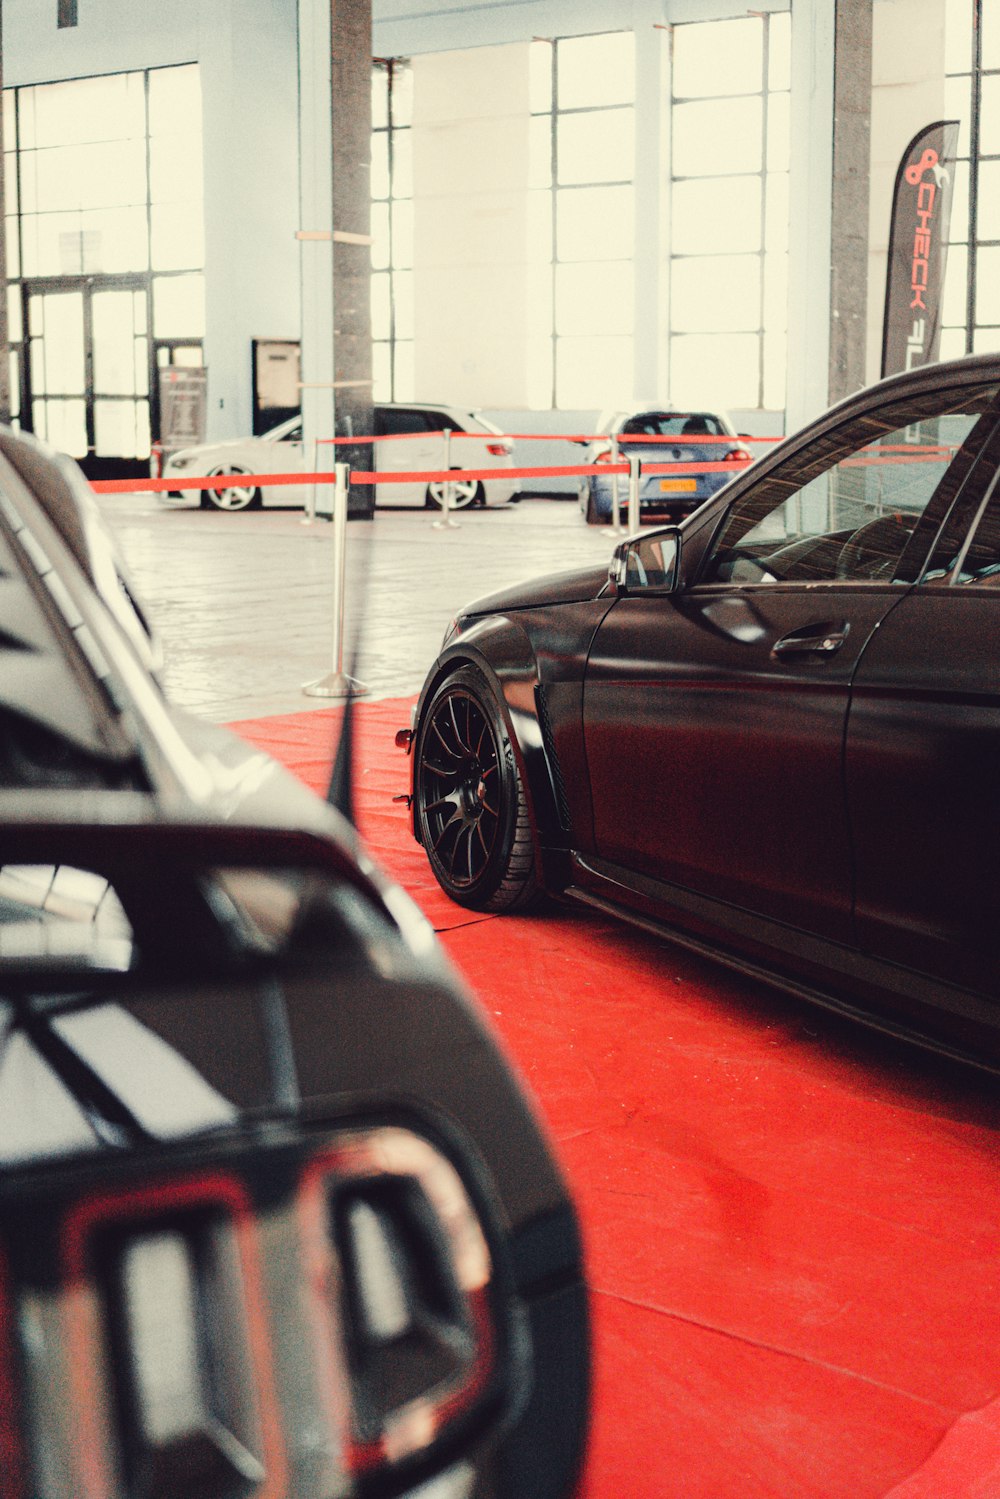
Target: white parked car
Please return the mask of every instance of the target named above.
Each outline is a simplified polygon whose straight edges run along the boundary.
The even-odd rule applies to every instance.
[[[404,472],[441,470],[445,465],[444,430],[472,435],[451,440],[449,467],[458,471],[451,487],[451,507],[507,504],[517,492],[517,482],[510,478],[512,443],[497,428],[477,414],[459,408],[412,403],[374,406],[374,435],[380,439],[373,444],[375,471]],[[162,461],[161,477],[220,477],[218,489],[162,491],[159,498],[173,506],[185,505],[236,511],[258,506],[306,506],[310,485],[259,486],[247,481],[253,474],[311,472],[316,455],[303,453],[301,418],[296,415],[260,436],[199,445],[170,453]],[[377,505],[442,507],[444,484],[420,481],[376,485]],[[319,447],[319,472],[332,470],[336,450],[328,445]],[[461,470],[497,469],[497,478],[484,481],[461,478]],[[155,455],[152,472],[158,477]]]

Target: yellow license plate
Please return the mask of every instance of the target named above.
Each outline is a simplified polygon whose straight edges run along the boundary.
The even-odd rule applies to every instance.
[[[660,479],[660,488],[662,492],[694,492],[697,488],[697,478]]]

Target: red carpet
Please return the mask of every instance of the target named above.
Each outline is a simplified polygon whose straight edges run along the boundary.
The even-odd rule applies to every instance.
[[[378,859],[418,900],[514,1053],[541,1102],[581,1209],[593,1292],[597,1365],[594,1427],[585,1499],[1000,1499],[1000,1108],[990,1084],[728,975],[670,945],[585,913],[484,919],[453,905],[440,893],[392,795],[407,789],[407,762],[391,738],[408,720],[410,700],[364,705],[359,712],[357,788],[360,829]],[[326,784],[335,713],[313,712],[235,725],[318,789]]]

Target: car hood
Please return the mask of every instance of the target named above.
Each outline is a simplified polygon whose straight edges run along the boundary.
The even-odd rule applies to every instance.
[[[288,444],[278,444],[259,437],[243,437],[224,440],[173,451],[164,459],[167,464],[178,459],[203,461],[208,462],[215,461],[217,456],[223,459],[242,453],[267,457],[269,453],[278,451],[279,447],[292,446]]]
[[[530,579],[474,601],[460,611],[461,618],[554,605],[585,602],[597,598],[608,582],[608,570],[606,564]]]

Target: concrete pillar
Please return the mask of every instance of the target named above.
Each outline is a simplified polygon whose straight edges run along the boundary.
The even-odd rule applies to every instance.
[[[371,0],[298,0],[301,290],[303,435],[307,462],[311,463],[316,438],[371,434],[370,245]],[[357,468],[368,469],[372,454],[370,445],[343,445],[335,456]],[[351,492],[350,514],[371,517],[375,493],[367,486]],[[320,511],[332,509],[332,489],[319,494]],[[333,450],[320,448],[320,467],[329,467]]]
[[[0,423],[9,424],[11,411],[8,305],[6,261],[6,217],[2,210],[5,200],[3,110],[0,106],[0,294],[0,374]],[[2,31],[0,31],[0,96],[2,96],[3,76]]]
[[[830,324],[835,0],[797,0],[792,10],[792,57],[789,258],[789,301],[786,430],[792,433],[829,405]]]
[[[829,385],[828,396],[831,404],[862,388],[866,382],[867,297],[872,65],[872,0],[840,0],[836,7],[834,52],[833,159],[832,188]]]
[[[669,334],[669,192],[670,170],[669,139],[670,105],[669,60],[669,30],[662,24],[663,0],[645,0],[635,8],[635,248],[634,252],[635,300],[633,397],[639,402],[666,398],[669,393],[667,382],[667,357]]]

